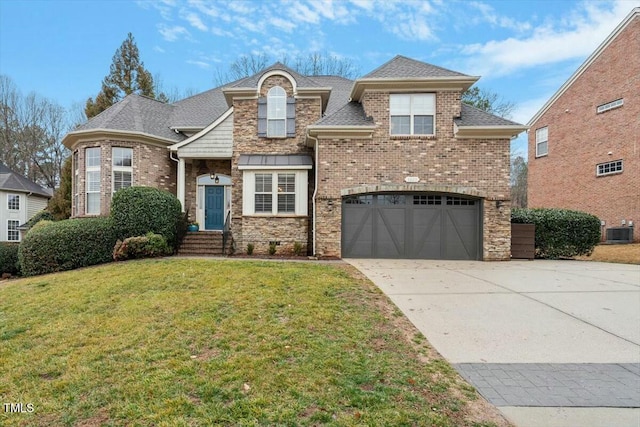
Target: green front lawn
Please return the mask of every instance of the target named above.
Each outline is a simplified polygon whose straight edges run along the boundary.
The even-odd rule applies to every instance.
[[[0,283],[0,403],[32,403],[33,413],[9,413],[0,406],[0,425],[85,425],[198,426],[221,425],[358,425],[489,426],[491,420],[503,424],[492,409],[430,348],[424,339],[372,284],[350,267],[303,263],[198,260],[173,258],[112,264],[91,268]]]

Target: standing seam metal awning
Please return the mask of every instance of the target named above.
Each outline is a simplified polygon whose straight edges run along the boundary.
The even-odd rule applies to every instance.
[[[311,169],[313,165],[313,161],[311,155],[305,155],[293,154],[291,155],[241,155],[238,162],[238,169],[242,170],[246,169]]]

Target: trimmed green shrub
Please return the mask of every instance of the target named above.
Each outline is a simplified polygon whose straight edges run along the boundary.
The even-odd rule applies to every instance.
[[[46,221],[54,221],[55,219],[53,215],[49,211],[43,210],[37,213],[28,221],[24,224],[27,229],[30,229],[35,225],[41,221],[45,220]]]
[[[7,273],[13,275],[18,275],[20,268],[19,269],[18,255],[19,243],[1,242],[0,245],[0,275]]]
[[[164,236],[168,244],[172,249],[176,248],[178,241],[178,229],[182,224],[183,216],[180,202],[175,196],[166,191],[149,187],[130,187],[118,191],[113,195],[111,207],[111,216],[117,231],[118,239],[124,239],[130,237],[143,236],[150,232]]]
[[[535,224],[535,239],[536,257],[554,259],[565,257],[572,257],[591,254],[601,238],[600,221],[596,216],[584,212],[561,209],[525,209],[513,208],[511,215],[511,223],[528,223]]]
[[[135,259],[170,255],[172,251],[168,245],[166,239],[160,234],[149,233],[144,236],[129,237],[123,241],[118,240],[115,245],[113,252],[113,260],[120,261],[130,259]]]
[[[29,276],[73,269],[112,261],[112,251],[117,238],[113,223],[110,218],[101,217],[97,218],[72,219],[53,222],[43,227],[37,226],[27,234],[19,246],[18,257],[23,275]]]

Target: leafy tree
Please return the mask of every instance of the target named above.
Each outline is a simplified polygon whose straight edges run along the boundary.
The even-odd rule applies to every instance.
[[[59,189],[55,191],[53,196],[49,201],[47,209],[52,214],[56,220],[68,219],[71,215],[72,189],[72,158],[70,155],[65,161],[62,169]]]
[[[98,94],[95,99],[91,98],[88,99],[85,106],[85,113],[88,119],[105,110],[126,96],[134,92],[148,97],[155,98],[153,78],[150,72],[145,68],[143,63],[140,59],[139,51],[134,39],[132,33],[128,33],[127,39],[122,44],[116,51],[113,57],[109,75],[103,79],[101,90]]]
[[[512,156],[511,163],[511,183],[510,190],[512,203],[512,207],[519,208],[527,208],[527,187],[528,165],[527,161],[522,156],[518,155],[516,156]]]
[[[463,93],[462,98],[462,102],[475,107],[479,109],[498,116],[509,119],[516,106],[513,102],[503,100],[501,96],[494,92],[474,86]]]

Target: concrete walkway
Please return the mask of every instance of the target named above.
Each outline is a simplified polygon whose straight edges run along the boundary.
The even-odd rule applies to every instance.
[[[501,263],[419,260],[349,260],[348,261],[371,279],[404,313],[446,359],[488,400],[495,405],[518,426],[592,427],[601,426],[640,427],[640,266],[572,261],[514,261]]]

